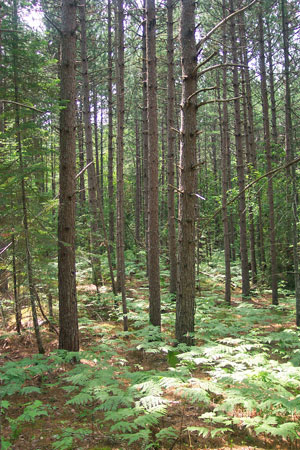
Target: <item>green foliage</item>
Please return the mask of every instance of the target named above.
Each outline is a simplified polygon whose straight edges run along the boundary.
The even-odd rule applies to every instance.
[[[52,444],[52,448],[55,450],[70,450],[74,448],[74,440],[83,440],[86,436],[90,434],[92,432],[88,429],[82,428],[76,428],[76,429],[69,427],[67,427],[61,434],[55,435],[56,441]]]

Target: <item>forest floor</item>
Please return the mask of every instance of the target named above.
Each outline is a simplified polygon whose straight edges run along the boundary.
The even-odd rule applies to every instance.
[[[288,297],[280,298],[281,307],[271,307],[269,293],[256,294],[250,301],[242,300],[239,289],[235,287],[231,308],[224,304],[222,298],[222,282],[206,283],[199,295],[200,310],[196,318],[195,346],[191,349],[173,347],[175,305],[166,293],[162,298],[163,310],[162,341],[157,341],[147,326],[147,284],[142,280],[132,279],[128,286],[129,306],[133,312],[130,316],[130,330],[127,334],[122,331],[121,313],[116,310],[111,293],[103,288],[99,299],[91,285],[79,286],[80,340],[81,344],[80,363],[72,364],[66,356],[57,353],[57,336],[44,325],[41,330],[47,357],[38,357],[29,311],[23,310],[24,330],[20,336],[14,331],[13,316],[6,316],[6,328],[0,328],[0,378],[3,391],[1,423],[2,449],[25,450],[123,450],[127,449],[198,450],[259,450],[266,449],[281,450],[296,449],[300,438],[298,417],[300,413],[299,335],[294,326],[292,315],[292,299]],[[287,354],[295,359],[287,362]]]

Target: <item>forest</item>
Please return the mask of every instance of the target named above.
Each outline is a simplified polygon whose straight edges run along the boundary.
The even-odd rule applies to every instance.
[[[297,450],[300,445],[300,405],[299,150],[300,1],[294,0],[102,0],[3,0],[0,6],[0,450],[214,450]]]

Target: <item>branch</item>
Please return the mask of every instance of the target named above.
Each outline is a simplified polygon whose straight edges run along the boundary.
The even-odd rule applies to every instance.
[[[62,34],[62,32],[60,28],[52,21],[48,15],[44,14],[44,16],[53,27],[61,34]]]
[[[209,87],[200,89],[196,91],[187,98],[186,103],[187,103],[195,96],[202,92],[210,91],[213,90],[217,89],[217,86],[212,86],[214,87]]]
[[[194,70],[193,73],[199,69],[200,67],[204,65],[208,62],[215,56],[218,54],[218,51],[214,51],[213,53],[204,60],[199,63]]]
[[[214,70],[218,68],[229,67],[246,67],[244,68],[248,67],[242,64],[228,63],[221,63],[213,66],[211,66],[205,69],[198,74],[198,77],[202,76],[204,74],[209,71]],[[196,69],[198,69],[200,66],[200,64],[199,64]]]
[[[82,174],[90,165],[94,163],[93,159],[92,161],[87,164],[76,176],[75,179],[76,179],[82,175]]]
[[[26,108],[43,114],[48,111],[43,111],[32,106],[31,106],[21,103],[10,100],[0,99],[0,102],[5,103],[12,104]]]
[[[203,45],[211,36],[211,35],[226,23],[235,16],[240,13],[251,7],[251,6],[257,2],[257,0],[253,0],[251,3],[240,9],[236,11],[235,11],[223,19],[213,28],[200,40],[196,46],[196,48],[199,54],[200,47],[201,49]]]
[[[237,100],[243,98],[243,96],[238,96],[240,97],[236,97],[225,99],[215,99],[202,102],[197,105],[197,109],[198,108],[207,104],[214,103],[222,103]]]

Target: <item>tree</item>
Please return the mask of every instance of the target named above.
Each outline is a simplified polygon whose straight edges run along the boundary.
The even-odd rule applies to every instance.
[[[116,9],[117,15],[117,34],[118,38],[117,59],[117,145],[117,231],[117,266],[118,288],[122,295],[123,323],[124,331],[128,331],[128,323],[126,297],[125,286],[125,270],[124,241],[124,177],[123,173],[124,167],[124,99],[125,95],[124,82],[124,15],[123,0],[118,0]]]
[[[196,165],[196,147],[197,125],[196,121],[197,103],[197,54],[195,38],[195,3],[188,0],[181,0],[180,33],[182,77],[181,120],[180,135],[179,189],[178,236],[178,280],[176,306],[176,339],[180,342],[184,342],[191,346],[193,341],[195,306],[195,221]]]
[[[75,218],[76,186],[75,182],[76,172],[76,112],[75,108],[76,94],[75,70],[76,58],[76,0],[63,0],[61,14],[62,23],[61,34],[61,88],[60,92],[62,108],[60,114],[60,175],[59,179],[60,185],[58,228],[58,276],[59,298],[59,348],[71,351],[79,351],[79,337],[77,311],[76,278],[75,253]]]
[[[175,209],[174,188],[174,164],[175,142],[174,126],[175,94],[174,63],[174,49],[173,26],[173,18],[174,0],[167,0],[167,27],[168,33],[167,46],[168,68],[168,93],[167,116],[167,131],[168,153],[168,162],[167,166],[168,180],[168,235],[169,251],[170,273],[170,285],[169,289],[171,294],[176,294],[177,286],[177,266],[176,243]]]
[[[149,288],[149,312],[151,324],[160,327],[161,323],[160,302],[160,280],[159,257],[159,245],[158,182],[158,134],[157,111],[157,86],[156,63],[156,35],[155,0],[147,0],[146,6],[147,22],[147,31],[146,35],[147,47],[147,77],[148,133],[148,168],[149,190],[148,210],[149,230],[148,264]]]

